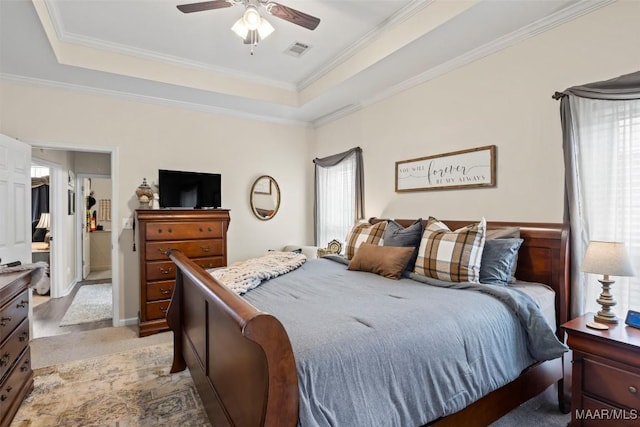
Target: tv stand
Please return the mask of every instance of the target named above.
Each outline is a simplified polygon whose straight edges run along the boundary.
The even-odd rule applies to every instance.
[[[222,267],[227,265],[227,231],[230,220],[229,209],[178,209],[171,208],[155,210],[136,210],[140,269],[140,290],[139,337],[169,330],[165,318],[175,284],[176,267],[166,254],[167,249],[178,249],[197,264],[204,268]]]

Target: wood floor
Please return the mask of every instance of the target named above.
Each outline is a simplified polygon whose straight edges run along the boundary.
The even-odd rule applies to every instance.
[[[107,283],[111,280],[98,279],[100,280],[87,280],[79,282],[70,294],[62,298],[49,298],[44,302],[34,304],[32,320],[33,330],[33,338],[37,338],[67,334],[74,332],[91,330],[110,327],[112,326],[112,319],[108,319],[95,322],[60,327],[59,324],[73,300],[80,287],[84,285],[103,283]],[[34,296],[34,300],[41,298],[40,296]]]

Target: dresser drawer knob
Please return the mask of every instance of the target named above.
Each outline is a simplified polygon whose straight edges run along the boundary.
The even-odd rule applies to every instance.
[[[19,337],[19,341],[22,342],[26,341],[28,337],[28,331],[27,333],[26,331],[22,333]]]
[[[5,326],[10,322],[12,321],[12,318],[10,317],[4,317],[0,318],[0,326]]]
[[[16,306],[16,308],[23,308],[27,306],[28,302],[29,301],[21,300]]]
[[[3,395],[0,396],[0,401],[4,402],[8,397],[7,396],[3,394]]]
[[[633,394],[637,394],[637,388],[633,386],[629,386],[628,388],[629,392]]]
[[[210,250],[210,245],[206,245],[208,246],[201,246],[201,250],[204,252],[209,252]]]
[[[203,227],[199,227],[199,231],[202,232],[204,231]]]
[[[166,314],[166,313],[168,309],[167,307],[162,307],[161,305],[160,310],[161,312],[165,314]]]
[[[166,289],[160,288],[160,293],[164,295],[167,295],[171,293],[171,290],[170,289]]]
[[[165,275],[170,273],[172,271],[172,267],[167,268],[169,269],[165,269],[161,267],[159,268],[161,273],[161,274],[165,274]]]
[[[8,365],[10,359],[10,355],[9,353],[5,353],[0,359],[0,366],[4,366]]]
[[[212,230],[212,228],[210,227],[208,227],[208,231],[211,232]]]

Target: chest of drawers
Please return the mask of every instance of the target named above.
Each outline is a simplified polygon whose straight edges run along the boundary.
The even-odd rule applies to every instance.
[[[610,329],[602,331],[589,328],[585,325],[593,319],[593,314],[586,314],[562,325],[568,336],[567,343],[573,351],[572,386],[572,427],[582,426],[611,427],[640,426],[640,330],[625,325],[622,321],[614,325],[609,325]]]
[[[33,374],[30,363],[29,332],[29,287],[31,276],[31,271],[24,271],[4,275],[0,275],[0,427],[5,427],[9,426],[22,401],[33,388]]]
[[[169,305],[175,283],[175,266],[166,255],[167,249],[178,249],[195,262],[204,268],[222,267],[227,265],[227,231],[230,219],[229,210],[186,210],[171,209],[167,210],[136,210],[136,221],[138,229],[138,243],[140,262],[140,291],[139,336],[144,336],[163,331],[169,330],[164,316]]]

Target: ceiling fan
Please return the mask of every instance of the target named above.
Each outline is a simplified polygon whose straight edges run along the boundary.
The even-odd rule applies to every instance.
[[[257,45],[259,41],[270,35],[274,30],[273,26],[265,19],[260,14],[258,8],[260,6],[264,8],[268,14],[308,29],[313,30],[319,25],[320,19],[297,10],[269,0],[214,0],[210,1],[177,5],[177,8],[184,13],[190,13],[225,8],[237,5],[244,5],[245,11],[240,19],[235,23],[231,29],[239,36],[243,39],[245,44],[252,44],[251,54],[253,54],[253,46]]]

